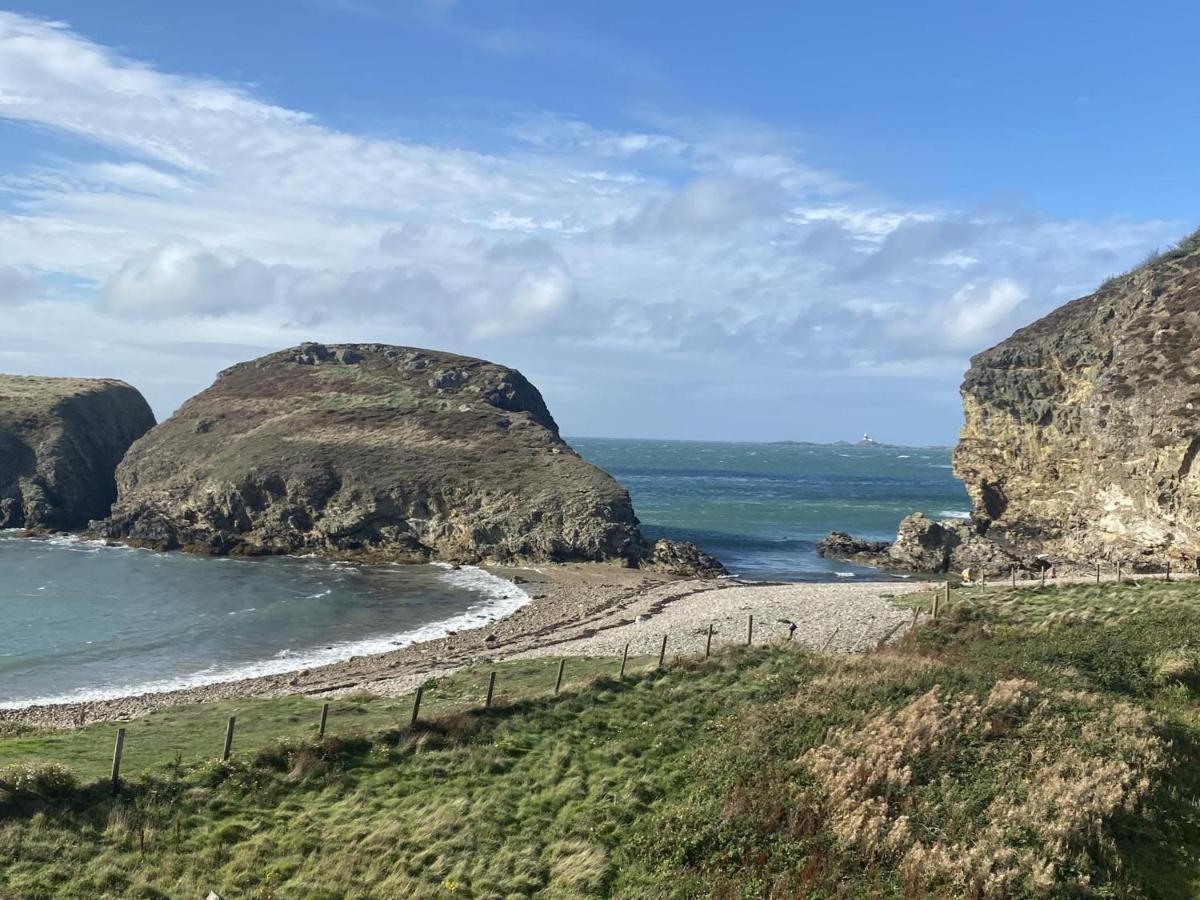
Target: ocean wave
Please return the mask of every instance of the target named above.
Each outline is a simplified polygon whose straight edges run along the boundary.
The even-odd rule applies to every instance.
[[[455,569],[447,564],[434,563],[441,571],[437,577],[449,584],[479,594],[481,599],[458,614],[395,634],[342,642],[316,648],[278,650],[272,658],[222,667],[210,667],[184,675],[151,681],[116,685],[101,689],[80,689],[66,693],[0,702],[0,709],[21,709],[35,706],[104,701],[145,694],[163,693],[258,677],[276,675],[307,668],[313,668],[361,656],[382,654],[417,643],[444,637],[449,633],[484,625],[490,621],[510,614],[531,601],[531,596],[513,583],[473,566],[465,566]]]
[[[951,510],[943,510],[937,514],[939,518],[952,519],[961,519],[966,520],[971,518],[971,511]]]

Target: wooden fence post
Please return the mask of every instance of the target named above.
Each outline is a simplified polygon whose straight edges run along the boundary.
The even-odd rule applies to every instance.
[[[485,708],[489,708],[492,704],[497,674],[495,670],[490,672],[488,684],[485,700]]]
[[[936,621],[938,617],[939,609],[940,591],[935,590],[933,598],[932,611],[932,619]]]
[[[1096,583],[1099,584],[1101,583],[1101,563],[1097,561],[1096,566]]]
[[[1016,569],[1015,565],[1010,567],[1011,571],[1011,583],[1013,588],[1015,589],[1017,585]]]
[[[662,668],[664,664],[666,648],[668,637],[665,633],[662,638],[658,663],[658,668]]]
[[[751,613],[748,618],[748,627],[747,646],[752,646],[753,630],[753,616]]]
[[[1171,568],[1169,560],[1167,560],[1165,568],[1165,580],[1170,583],[1171,580]]]
[[[423,695],[424,685],[418,685],[414,697],[414,701],[410,721],[410,725],[415,725],[418,721],[420,706]]]
[[[235,728],[236,717],[231,715],[228,719],[223,751],[222,760],[227,762],[230,757]]]
[[[120,778],[120,769],[123,751],[126,729],[122,727],[117,729],[111,774],[112,788],[114,795],[119,792]]]
[[[706,658],[710,657],[711,651],[711,646],[714,629],[713,624],[709,624],[706,642],[705,656]]]
[[[326,730],[327,720],[330,704],[326,701],[322,707],[320,718],[318,739],[320,740],[324,738]]]
[[[1122,572],[1123,566],[1122,562],[1118,560],[1117,567],[1117,582],[1118,584],[1122,582],[1123,578]]]
[[[950,599],[951,585],[949,579],[945,586],[945,608],[948,613],[951,606]]]
[[[629,643],[626,643],[624,647],[621,664],[620,673],[619,677],[623,678],[625,675],[629,649]]]
[[[560,660],[554,692],[556,696],[560,691],[564,673],[566,658],[564,657]]]

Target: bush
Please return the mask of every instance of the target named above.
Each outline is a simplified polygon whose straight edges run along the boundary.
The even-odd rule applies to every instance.
[[[66,796],[78,788],[79,780],[73,771],[66,766],[56,763],[21,763],[6,768],[0,771],[0,781],[19,793],[30,793],[46,798],[56,798]]]
[[[1152,659],[1151,668],[1154,683],[1158,686],[1182,685],[1190,689],[1200,688],[1200,651],[1183,648],[1177,648],[1160,653]]]

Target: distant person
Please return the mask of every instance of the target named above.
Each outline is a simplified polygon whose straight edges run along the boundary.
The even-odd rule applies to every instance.
[[[971,567],[968,567],[963,570],[961,574],[962,580],[964,584],[973,584],[973,573]]]

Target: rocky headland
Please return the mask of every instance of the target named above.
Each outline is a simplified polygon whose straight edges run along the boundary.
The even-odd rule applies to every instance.
[[[965,423],[954,459],[956,473],[967,486],[980,532],[1000,546],[1082,562],[1104,559],[1158,565],[1171,559],[1193,566],[1200,551],[1200,469],[1195,465],[1200,446],[1200,236],[1199,232],[1126,275],[1109,280],[1091,295],[1075,300],[974,358],[962,387]]]
[[[0,528],[24,528],[31,531],[71,530],[83,528],[90,520],[106,517],[117,496],[115,470],[131,444],[156,424],[151,409],[136,388],[117,380],[0,375]]]
[[[564,441],[538,390],[520,372],[486,361],[433,351],[376,344],[304,345],[233,366],[132,447],[117,473],[118,499],[110,518],[96,527],[98,535],[142,546],[215,554],[313,553],[412,562],[504,563],[606,561],[682,574],[720,574],[721,565],[693,547],[643,539],[627,491],[606,473],[584,460]]]

